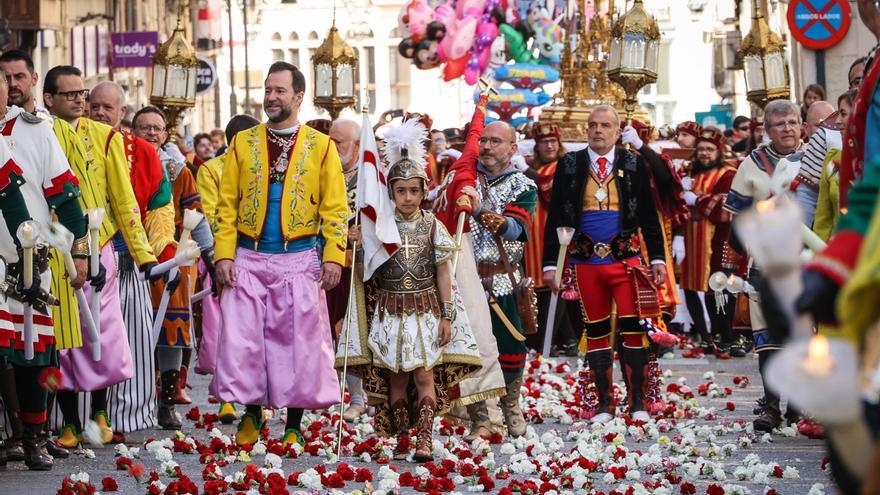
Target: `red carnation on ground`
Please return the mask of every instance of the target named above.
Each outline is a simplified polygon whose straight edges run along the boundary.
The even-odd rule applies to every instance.
[[[199,407],[195,406],[194,406],[187,412],[186,417],[188,419],[192,421],[198,421],[201,415],[200,412]]]
[[[117,482],[114,478],[110,477],[104,477],[102,480],[102,491],[109,492],[113,492],[118,491],[118,486]]]
[[[707,495],[724,495],[725,491],[722,486],[715,484],[711,484],[706,490]]]
[[[696,495],[696,488],[694,484],[690,482],[685,482],[680,485],[680,493],[683,495]]]
[[[732,402],[728,401],[726,404],[725,409],[728,411],[734,411],[735,409],[735,404]]]
[[[133,463],[132,459],[127,457],[118,457],[116,460],[116,470],[127,470]]]
[[[369,482],[373,482],[373,475],[371,470],[367,468],[357,468],[355,475],[355,481],[359,483]]]

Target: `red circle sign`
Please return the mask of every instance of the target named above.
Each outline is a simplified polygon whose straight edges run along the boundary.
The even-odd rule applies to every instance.
[[[851,11],[848,0],[791,0],[788,7],[787,16],[788,25],[793,36],[796,40],[806,47],[815,50],[823,50],[838,44],[846,35],[851,23]]]

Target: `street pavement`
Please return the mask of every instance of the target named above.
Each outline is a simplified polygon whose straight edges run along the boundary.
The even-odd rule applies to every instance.
[[[781,494],[807,494],[817,484],[823,484],[826,493],[834,493],[833,484],[821,465],[825,452],[823,441],[773,434],[770,441],[761,441],[762,434],[749,435],[744,432],[733,432],[718,438],[704,438],[698,433],[691,461],[703,456],[721,465],[726,474],[723,481],[702,474],[693,480],[697,494],[707,493],[709,485],[738,485],[725,492],[763,494],[769,486]],[[715,407],[717,415],[692,420],[694,432],[702,426],[712,427],[741,420],[743,424],[750,423],[756,399],[761,395],[761,381],[757,371],[757,360],[752,353],[747,358],[729,360],[672,358],[659,360],[662,368],[667,371],[666,384],[686,382],[693,390],[699,407]],[[22,463],[9,464],[5,472],[0,472],[0,494],[55,494],[61,486],[64,477],[85,471],[100,492],[103,477],[114,477],[118,483],[120,493],[147,494],[147,486],[143,481],[139,484],[124,472],[116,470],[114,446],[91,447],[95,458],[86,458],[87,451],[77,451],[67,459],[56,460],[54,469],[48,472],[28,472]],[[733,473],[736,469],[747,464],[747,456],[756,454],[763,464],[775,462],[783,469],[790,467],[797,468],[797,477],[791,477],[793,470],[787,470],[786,477],[772,477],[766,482],[738,481]],[[583,430],[586,423],[563,424],[556,418],[547,418],[543,424],[534,425],[535,433],[540,436],[549,431],[557,431],[567,440],[560,452],[569,452],[574,445],[565,435],[570,429]],[[217,405],[208,403],[207,391],[208,377],[191,375],[193,406],[199,407],[202,412],[216,412]],[[177,454],[173,458],[188,476],[201,487],[204,465],[200,464],[198,454]],[[303,471],[323,464],[324,458],[305,455],[294,459],[285,457],[282,468],[286,476],[295,471]],[[128,446],[141,447],[148,438],[168,438],[173,432],[150,430],[127,435]],[[697,393],[698,385],[712,379],[721,390],[729,386],[733,392],[728,396],[713,398]],[[627,436],[624,445],[631,450],[647,451],[656,441],[650,438]],[[601,481],[604,473],[596,474],[596,489],[610,490],[622,482],[630,484],[651,479],[647,472],[642,472],[640,480],[623,480],[608,484]],[[209,441],[206,430],[194,428],[192,421],[184,418],[183,432],[203,442]],[[160,462],[142,447],[139,461],[145,464],[147,472],[160,469]],[[491,447],[495,455],[495,468],[505,466],[510,457],[498,443]],[[381,466],[373,462],[365,463],[356,458],[342,458],[354,468],[368,467],[377,475]],[[714,456],[709,441],[719,447],[733,444],[739,447],[728,456]],[[535,475],[519,475],[515,474],[509,479],[496,479],[496,493],[514,479],[537,479]],[[271,434],[277,438],[283,433],[283,423],[277,418],[270,421]],[[237,462],[221,468],[226,475],[244,469],[245,462]],[[217,428],[231,437],[236,426],[217,423]],[[344,491],[363,489],[364,483],[346,482]],[[401,472],[415,470],[416,464],[394,463]],[[734,377],[748,377],[749,384],[743,388],[734,383]],[[656,493],[679,494],[681,486],[671,486],[669,491]],[[744,435],[752,439],[751,445],[742,446],[741,439]],[[191,406],[177,406],[182,417]],[[675,442],[676,435],[674,430],[664,434]],[[458,485],[455,491],[468,492],[468,486]],[[416,493],[410,488],[403,488],[400,493]],[[254,455],[253,462],[262,466],[261,459]],[[303,489],[290,486],[290,494]],[[162,480],[166,485],[172,480],[163,475]],[[328,471],[336,468],[334,464],[327,464]],[[675,472],[681,476],[685,470],[680,468]],[[575,490],[571,493],[585,493],[585,490]],[[372,486],[379,485],[377,477]],[[435,438],[446,440],[435,433]],[[614,370],[618,379],[620,370]]]

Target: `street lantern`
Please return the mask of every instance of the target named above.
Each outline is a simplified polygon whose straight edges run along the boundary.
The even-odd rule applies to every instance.
[[[785,54],[785,45],[781,38],[769,28],[757,4],[757,0],[753,0],[752,4],[753,10],[752,24],[749,32],[743,40],[739,52],[743,62],[748,100],[762,109],[768,101],[776,99],[788,99],[790,95],[788,66]]]
[[[181,24],[182,15],[179,15],[175,29],[169,39],[160,46],[153,57],[153,67],[150,100],[151,104],[162,109],[166,116],[167,120],[166,124],[169,134],[173,134],[177,124],[178,117],[185,110],[195,106],[197,68],[199,64],[195,50],[185,37],[183,28]]]
[[[314,69],[314,105],[323,109],[330,114],[331,120],[335,120],[343,109],[355,105],[355,85],[358,79],[358,56],[356,51],[341,38],[335,25],[335,15],[333,23],[327,36],[311,58]]]
[[[611,45],[607,67],[609,79],[622,87],[625,93],[624,107],[628,124],[638,105],[637,95],[641,88],[657,81],[660,38],[660,31],[656,20],[645,10],[641,0],[635,0],[632,8],[615,22],[611,30]]]

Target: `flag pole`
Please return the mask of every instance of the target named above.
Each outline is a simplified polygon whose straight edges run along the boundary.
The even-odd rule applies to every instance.
[[[451,266],[453,279],[455,276],[458,260],[461,250],[461,243],[463,236],[463,230],[467,215],[467,212],[463,211],[459,213],[457,220],[457,225],[455,237],[456,246],[457,248],[453,255],[452,264]],[[482,95],[498,94],[498,91],[492,86],[490,82],[485,79],[480,77],[478,82],[482,90]]]
[[[341,459],[342,443],[342,437],[344,422],[343,412],[344,406],[344,398],[347,382],[346,376],[347,372],[348,357],[352,308],[352,301],[357,299],[352,295],[356,294],[355,285],[357,241],[352,242],[352,263],[349,284],[349,291],[344,328],[344,341],[343,362],[340,399],[340,415],[338,424],[337,441],[337,462]],[[358,205],[357,198],[359,191],[355,190],[354,194],[356,211],[355,214],[355,222],[354,226],[358,228],[360,221],[360,209]],[[363,162],[363,151],[360,150],[361,157],[358,161],[357,168],[358,183],[360,180],[361,169]],[[362,113],[366,116],[369,111],[369,107],[365,105],[362,109]],[[356,303],[354,310],[357,311]]]

